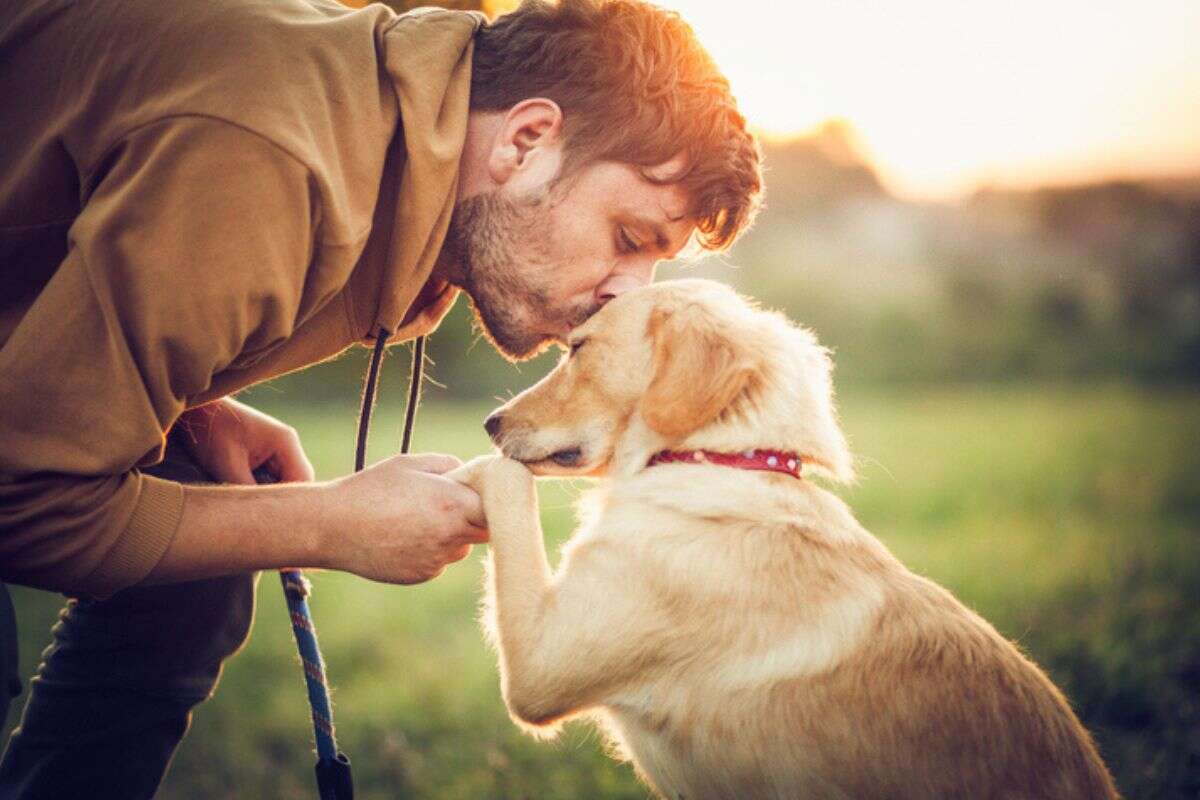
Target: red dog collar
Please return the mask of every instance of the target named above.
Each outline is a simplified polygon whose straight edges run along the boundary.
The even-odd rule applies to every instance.
[[[798,479],[801,478],[802,457],[794,453],[772,450],[755,449],[737,453],[722,453],[708,450],[662,451],[651,457],[647,466],[665,463],[708,463],[750,470],[772,471],[788,474]]]

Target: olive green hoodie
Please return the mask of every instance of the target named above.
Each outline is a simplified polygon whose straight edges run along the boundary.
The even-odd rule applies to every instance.
[[[378,4],[356,12],[323,0],[121,0],[0,0],[0,361],[0,580],[102,597],[143,580],[167,549],[183,512],[183,488],[138,471],[161,460],[166,433],[183,411],[271,377],[323,360],[386,329],[399,341],[435,328],[455,298],[455,290],[430,278],[453,209],[468,113],[472,43],[481,15],[428,9],[400,16]]]

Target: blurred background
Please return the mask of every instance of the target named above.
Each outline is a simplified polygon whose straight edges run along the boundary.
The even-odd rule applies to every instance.
[[[922,0],[903,3],[673,2],[727,72],[746,116],[764,135],[768,200],[758,223],[729,255],[664,267],[660,276],[702,275],[725,281],[812,328],[835,353],[841,419],[859,460],[860,483],[841,491],[864,523],[914,570],[946,586],[1038,661],[1069,697],[1129,798],[1200,797],[1200,490],[1200,194],[1200,6],[1187,0],[1116,4],[1017,1],[995,6]],[[586,723],[573,723],[555,743],[535,742],[509,723],[499,696],[494,656],[483,643],[474,619],[481,573],[478,552],[428,586],[388,587],[330,573],[315,576],[314,608],[335,689],[340,737],[354,761],[362,797],[499,798],[645,798],[647,793]],[[217,697],[201,707],[164,787],[163,797],[310,797],[311,748],[302,680],[276,580],[264,578],[255,633],[247,649],[229,664]],[[480,424],[487,411],[549,370],[558,352],[517,367],[504,362],[479,338],[463,300],[431,340],[430,382],[414,447],[471,456],[488,449]],[[243,399],[299,427],[321,479],[349,471],[365,351],[355,349],[337,360],[248,391]],[[386,364],[371,459],[396,450],[408,369],[407,346],[396,346]],[[25,674],[31,674],[61,598],[17,589]],[[547,535],[554,548],[569,534],[580,483],[546,482],[541,488]],[[511,5],[494,1],[483,8],[494,15]]]

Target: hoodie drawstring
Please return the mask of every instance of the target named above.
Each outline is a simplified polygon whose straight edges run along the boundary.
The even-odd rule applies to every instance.
[[[364,379],[364,388],[360,413],[358,429],[354,471],[358,472],[364,468],[368,435],[378,380],[386,343],[391,334],[387,329],[380,327],[375,339],[375,343],[370,363]]]
[[[416,411],[419,405],[423,380],[423,372],[425,345],[426,340],[424,335],[415,338],[410,375],[410,383],[400,449],[401,454],[409,453],[415,421]]]
[[[355,471],[361,471],[365,465],[366,449],[372,412],[386,343],[392,333],[381,326],[377,335],[370,364],[364,379],[364,388],[360,412],[355,459]],[[410,449],[416,414],[421,395],[426,337],[422,335],[415,338],[410,375],[410,383],[400,447],[400,454],[407,454]]]

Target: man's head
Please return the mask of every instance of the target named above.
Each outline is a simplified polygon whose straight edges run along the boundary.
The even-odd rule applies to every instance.
[[[689,243],[711,250],[725,249],[751,223],[761,194],[760,151],[714,63],[679,16],[637,0],[525,0],[521,7],[479,30],[474,50],[471,109],[459,200],[446,241],[447,277],[467,290],[488,336],[510,358],[526,358],[565,335],[616,294],[651,281],[657,261],[673,257]]]

